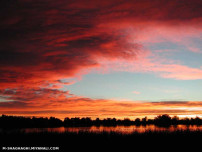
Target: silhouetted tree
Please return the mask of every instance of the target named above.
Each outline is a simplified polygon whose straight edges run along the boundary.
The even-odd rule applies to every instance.
[[[147,117],[143,117],[145,118],[142,118],[142,125],[146,125],[147,123]]]
[[[169,115],[165,114],[164,115],[160,115],[158,116],[154,119],[154,123],[159,126],[167,126],[171,125],[171,117]]]
[[[141,122],[140,118],[136,118],[134,122],[134,124],[139,126],[140,124],[141,126]]]
[[[131,120],[128,118],[124,118],[123,122],[125,126],[126,125],[131,125]]]
[[[172,118],[172,124],[175,125],[179,124],[179,117],[175,116]]]

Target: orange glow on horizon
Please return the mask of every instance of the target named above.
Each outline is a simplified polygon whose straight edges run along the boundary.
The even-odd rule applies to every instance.
[[[142,118],[146,116],[148,118],[153,118],[158,115],[167,114],[171,116],[177,116],[181,118],[187,117],[191,118],[192,117],[202,117],[202,110],[201,112],[202,105],[202,101],[176,102],[146,102],[124,101],[102,100],[95,100],[87,98],[73,98],[69,98],[61,103],[51,105],[50,102],[44,103],[44,107],[42,107],[41,103],[32,102],[32,108],[28,107],[22,107],[16,108],[15,103],[9,102],[4,104],[11,106],[8,108],[0,108],[1,114],[16,115],[26,116],[49,117],[51,116],[63,119],[66,117],[91,117],[92,119],[101,118],[99,119],[110,118],[114,118],[121,119],[128,118],[132,120],[136,118]],[[12,107],[12,111],[10,107]]]

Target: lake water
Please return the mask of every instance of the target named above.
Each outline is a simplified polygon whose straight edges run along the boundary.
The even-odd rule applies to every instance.
[[[202,124],[201,126],[191,125],[188,126],[184,125],[171,126],[166,128],[164,127],[159,127],[154,125],[140,126],[130,125],[132,126],[109,126],[100,126],[82,127],[67,127],[49,128],[27,128],[15,130],[6,130],[9,131],[14,131],[30,133],[33,132],[57,132],[61,133],[66,132],[79,132],[83,131],[92,132],[98,132],[96,133],[103,132],[109,132],[114,131],[112,132],[117,132],[125,134],[129,134],[133,132],[137,132],[142,133],[146,131],[170,131],[170,132],[178,130],[185,130],[189,129],[190,131],[201,130],[202,132]]]

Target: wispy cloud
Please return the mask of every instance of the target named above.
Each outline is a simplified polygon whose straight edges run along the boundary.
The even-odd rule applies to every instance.
[[[140,94],[140,92],[138,91],[132,91],[132,93],[136,94]]]

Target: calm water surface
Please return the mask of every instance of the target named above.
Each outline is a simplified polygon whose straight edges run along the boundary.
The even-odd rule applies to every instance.
[[[82,131],[93,132],[97,132],[97,133],[105,131],[106,132],[112,132],[110,131],[117,132],[127,134],[134,132],[136,132],[143,133],[143,132],[151,130],[152,131],[170,131],[170,132],[178,130],[185,130],[189,129],[190,131],[201,130],[202,132],[202,125],[200,126],[192,125],[188,126],[184,125],[171,126],[166,128],[164,127],[160,127],[153,125],[141,126],[137,126],[134,125],[130,126],[114,126],[116,127],[108,126],[100,126],[82,127],[67,127],[49,128],[30,128],[20,129],[17,131],[27,132],[25,133],[36,132],[57,132],[61,133],[66,132],[78,132]]]

